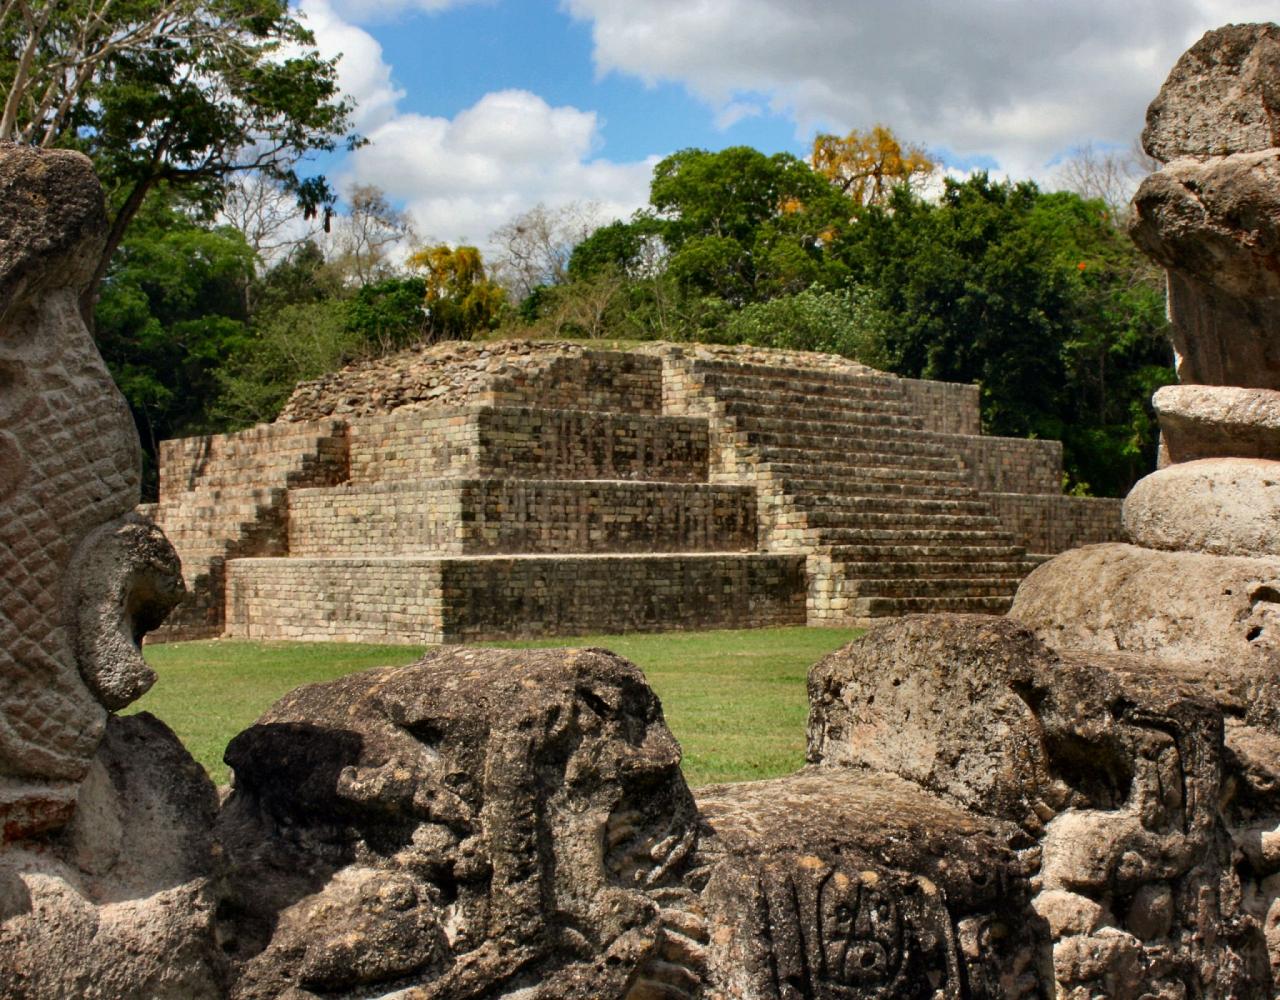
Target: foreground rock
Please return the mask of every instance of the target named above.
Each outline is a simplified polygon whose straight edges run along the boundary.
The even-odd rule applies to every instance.
[[[232,873],[231,918],[219,932],[239,970],[232,997],[277,997],[292,988],[323,995],[356,988],[368,995],[406,984],[430,984],[431,998],[487,996],[528,989],[532,998],[622,996],[652,968],[657,975],[687,919],[665,913],[690,895],[679,882],[696,837],[695,807],[679,770],[680,752],[640,671],[624,660],[598,650],[444,650],[411,667],[375,671],[294,691],[233,742],[226,753],[237,783],[218,825]]]
[[[1280,652],[1280,558],[1217,557],[1199,553],[1158,551],[1129,545],[1098,545],[1062,554],[1035,570],[1020,587],[1009,616],[1031,627],[1051,648],[1142,654],[1177,663],[1193,663],[1218,669],[1244,672],[1271,666]]]
[[[1181,382],[1280,389],[1280,213],[1280,136],[1276,123],[1280,29],[1275,25],[1234,25],[1207,33],[1178,63],[1148,113],[1144,144],[1148,152],[1167,166],[1146,179],[1135,196],[1130,232],[1137,244],[1168,271],[1170,319]]]
[[[962,884],[945,892],[966,957],[979,957],[985,971],[966,980],[999,983],[1004,995],[1035,995],[1039,975],[1057,996],[1270,996],[1263,927],[1237,910],[1241,889],[1218,807],[1226,791],[1220,707],[1196,683],[1169,674],[1145,659],[1055,654],[1013,621],[975,616],[914,616],[880,628],[816,665],[810,672],[809,758],[824,769],[851,767],[895,775],[922,791],[1020,829],[1021,840],[1005,834],[1006,845],[1024,848],[1001,863],[999,852],[983,852],[996,863],[970,867],[957,855]],[[908,821],[903,840],[920,843],[919,826]]]

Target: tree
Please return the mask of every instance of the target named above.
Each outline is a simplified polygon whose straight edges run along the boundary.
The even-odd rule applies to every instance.
[[[1147,402],[1152,386],[1171,374],[1159,285],[1131,285],[1133,247],[1108,221],[1105,206],[1065,193],[1045,195],[1032,183],[996,183],[979,174],[961,183],[948,180],[941,200],[934,205],[899,187],[886,207],[871,206],[844,235],[838,249],[864,293],[865,321],[878,331],[878,339],[891,371],[914,377],[980,383],[984,426],[993,433],[1063,439],[1067,470],[1074,481],[1110,495],[1120,494],[1153,463],[1154,435]]]
[[[1058,183],[1062,189],[1079,195],[1086,200],[1099,200],[1106,205],[1110,220],[1118,229],[1125,229],[1130,213],[1130,200],[1142,178],[1159,167],[1138,145],[1130,150],[1098,150],[1089,142],[1073,149],[1058,171]]]
[[[691,295],[717,297],[732,307],[802,290],[814,282],[827,280],[825,247],[849,218],[851,203],[801,160],[784,153],[768,156],[748,147],[731,147],[717,153],[693,149],[675,153],[655,166],[650,199],[660,235],[669,252],[665,267]]]
[[[283,258],[296,248],[319,237],[321,227],[315,219],[303,220],[295,197],[278,182],[260,173],[235,176],[228,182],[220,216],[241,232],[263,266]]]
[[[413,242],[416,238],[412,221],[408,214],[392,206],[381,189],[372,185],[354,185],[347,192],[348,212],[338,217],[333,229],[333,264],[355,284],[361,285],[390,278],[394,269],[389,262],[389,251],[395,246]]]
[[[200,224],[173,193],[161,188],[147,203],[110,266],[97,307],[98,344],[110,370],[131,406],[143,442],[148,478],[154,475],[154,458],[159,440],[221,429],[213,413],[219,392],[218,373],[249,344],[249,329],[242,291],[253,275],[254,255],[237,230],[226,226],[211,228]]]
[[[878,124],[866,131],[853,130],[843,137],[825,133],[815,136],[812,149],[812,162],[814,169],[860,206],[885,204],[893,188],[900,184],[916,186],[935,172],[936,164],[923,148],[916,146],[904,147],[890,129]]]
[[[423,272],[425,285],[422,299],[428,318],[428,328],[433,339],[467,339],[476,331],[491,329],[496,325],[506,300],[503,288],[487,277],[480,251],[472,246],[449,247],[446,243],[417,250],[409,259],[409,266]]]
[[[0,136],[77,148],[91,155],[107,193],[111,221],[106,245],[85,300],[86,316],[111,258],[150,192],[160,185],[183,192],[190,207],[210,216],[221,205],[227,180],[238,173],[259,171],[284,185],[311,214],[333,201],[323,177],[303,178],[297,170],[301,156],[312,150],[332,150],[348,128],[350,107],[339,98],[334,61],[319,58],[312,37],[291,14],[286,0],[0,0],[0,96],[3,100]]]
[[[560,285],[568,279],[568,265],[575,247],[586,239],[600,224],[600,207],[595,203],[571,202],[552,210],[540,203],[493,232],[489,241],[499,248],[490,270],[494,279],[505,288],[514,300],[522,303],[537,287]]]

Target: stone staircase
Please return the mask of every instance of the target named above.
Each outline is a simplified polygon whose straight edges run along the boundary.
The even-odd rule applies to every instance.
[[[221,636],[225,630],[226,562],[240,558],[287,554],[288,494],[292,488],[330,484],[344,480],[348,469],[346,427],[342,421],[325,421],[308,424],[266,425],[235,434],[200,437],[162,442],[160,460],[160,501],[149,510],[180,556],[188,595],[151,637],[151,641],[174,641]]]
[[[762,508],[770,511],[761,542],[766,551],[804,552],[808,559],[810,624],[862,623],[873,618],[923,611],[1006,612],[1020,581],[1035,565],[974,486],[957,435],[929,432],[907,396],[904,380],[878,375],[796,370],[712,360],[692,360],[683,376],[708,402],[713,434],[722,440],[715,479],[754,479]]]

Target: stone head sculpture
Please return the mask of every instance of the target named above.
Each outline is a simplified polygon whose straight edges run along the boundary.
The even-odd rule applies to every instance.
[[[368,928],[369,936],[404,941],[401,951],[383,945],[384,966],[370,965],[363,985],[415,981],[422,997],[487,997],[495,987],[539,984],[545,996],[625,995],[625,981],[664,947],[661,912],[668,896],[681,893],[680,875],[695,838],[695,806],[679,770],[679,750],[640,671],[626,661],[599,650],[448,650],[432,654],[413,667],[373,671],[292,692],[229,746],[226,758],[236,773],[236,790],[223,819],[223,839],[236,866],[254,854],[239,892],[244,910],[232,932],[247,964],[242,996],[268,995],[290,983],[333,990],[335,981],[309,967],[302,942],[351,935],[349,922],[330,918],[318,900],[344,898],[356,889],[329,879],[334,868],[346,864],[344,877],[380,887],[392,876],[407,903]],[[270,944],[256,932],[272,927]]]
[[[104,242],[106,225],[101,190],[87,159],[77,154],[0,144],[0,374],[0,640],[0,808],[5,840],[60,825],[73,813],[76,790],[100,742],[107,713],[141,695],[154,679],[136,649],[138,636],[164,617],[182,586],[173,550],[155,529],[129,516],[139,498],[140,460],[136,433],[124,400],[110,378],[81,315],[80,302]]]

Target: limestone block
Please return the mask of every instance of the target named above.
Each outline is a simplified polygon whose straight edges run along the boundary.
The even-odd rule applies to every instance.
[[[81,785],[76,817],[62,838],[32,846],[16,845],[0,854],[0,885],[9,884],[9,904],[0,915],[0,995],[17,1000],[76,997],[88,1000],[218,1000],[224,996],[221,956],[213,935],[215,900],[209,876],[213,866],[212,825],[218,797],[206,774],[164,724],[144,713],[123,718],[112,716],[88,777]]]
[[[767,781],[717,786],[700,791],[697,802],[707,830],[699,845],[695,863],[709,871],[700,902],[706,913],[706,996],[757,998],[786,996],[932,998],[967,995],[1000,996],[989,987],[1000,982],[1018,982],[1021,997],[1048,993],[1035,956],[1049,946],[1044,922],[1028,917],[1034,861],[1020,847],[1023,835],[1017,825],[974,815],[895,776],[848,769],[807,768],[792,775]]]
[[[1222,457],[1280,459],[1280,391],[1266,389],[1199,385],[1162,386],[1153,396],[1152,403],[1157,412],[1168,462],[1185,462],[1203,458]]]
[[[1280,145],[1280,126],[1275,115],[1280,103],[1280,26],[1273,24],[1241,24],[1209,31],[1178,60],[1156,98],[1148,108],[1142,143],[1149,154],[1164,163],[1182,156],[1207,156],[1256,151]]]
[[[1280,557],[1254,558],[1160,551],[1121,544],[1101,544],[1063,553],[1034,570],[1020,585],[1009,615],[1032,628],[1047,645],[1059,650],[1132,653],[1174,664],[1194,664],[1199,671],[1214,670],[1245,676],[1274,665],[1280,654]]]
[[[1201,982],[1207,995],[1268,996],[1264,939],[1257,924],[1239,925],[1232,913],[1205,905],[1207,898],[1241,892],[1234,868],[1235,845],[1224,834],[1218,808],[1225,792],[1221,713],[1211,686],[1152,661],[1097,653],[1054,653],[1015,621],[981,616],[921,614],[883,625],[814,666],[810,673],[809,759],[827,776],[853,769],[864,777],[894,775],[937,799],[962,805],[968,813],[1016,823],[1029,837],[1025,856],[1035,869],[1030,883],[997,866],[992,874],[1020,914],[1016,928],[1006,928],[1005,963],[1017,952],[1019,931],[1051,942],[1054,987],[1044,992],[1052,996],[1177,997],[1187,981]],[[891,840],[898,821],[910,826],[909,841],[934,835],[933,822],[905,805],[864,808]],[[984,912],[952,884],[942,891],[952,908]],[[1002,966],[1002,981],[1027,983],[1021,995],[1033,995],[1028,970]],[[876,839],[849,820],[854,842],[885,856]],[[961,953],[967,954],[962,921],[956,921]],[[786,807],[784,789],[773,792]]]
[[[1280,556],[1280,460],[1212,458],[1168,466],[1140,480],[1125,499],[1123,507],[1124,526],[1132,542],[1145,548],[1236,556]]]
[[[104,730],[107,702],[114,708],[138,693],[140,625],[157,609],[148,592],[159,580],[146,568],[153,556],[171,561],[173,554],[163,538],[131,549],[133,562],[105,566],[89,554],[103,538],[114,538],[139,498],[140,463],[137,434],[124,399],[114,385],[80,313],[80,298],[92,275],[107,232],[102,192],[87,157],[0,143],[0,447],[4,515],[0,522],[0,814],[4,842],[59,827],[72,815],[76,784],[86,776]],[[123,650],[120,629],[94,626],[129,618],[136,609],[138,630],[130,629]],[[130,682],[117,683],[127,659]],[[76,647],[71,636],[77,631],[85,642]]]

